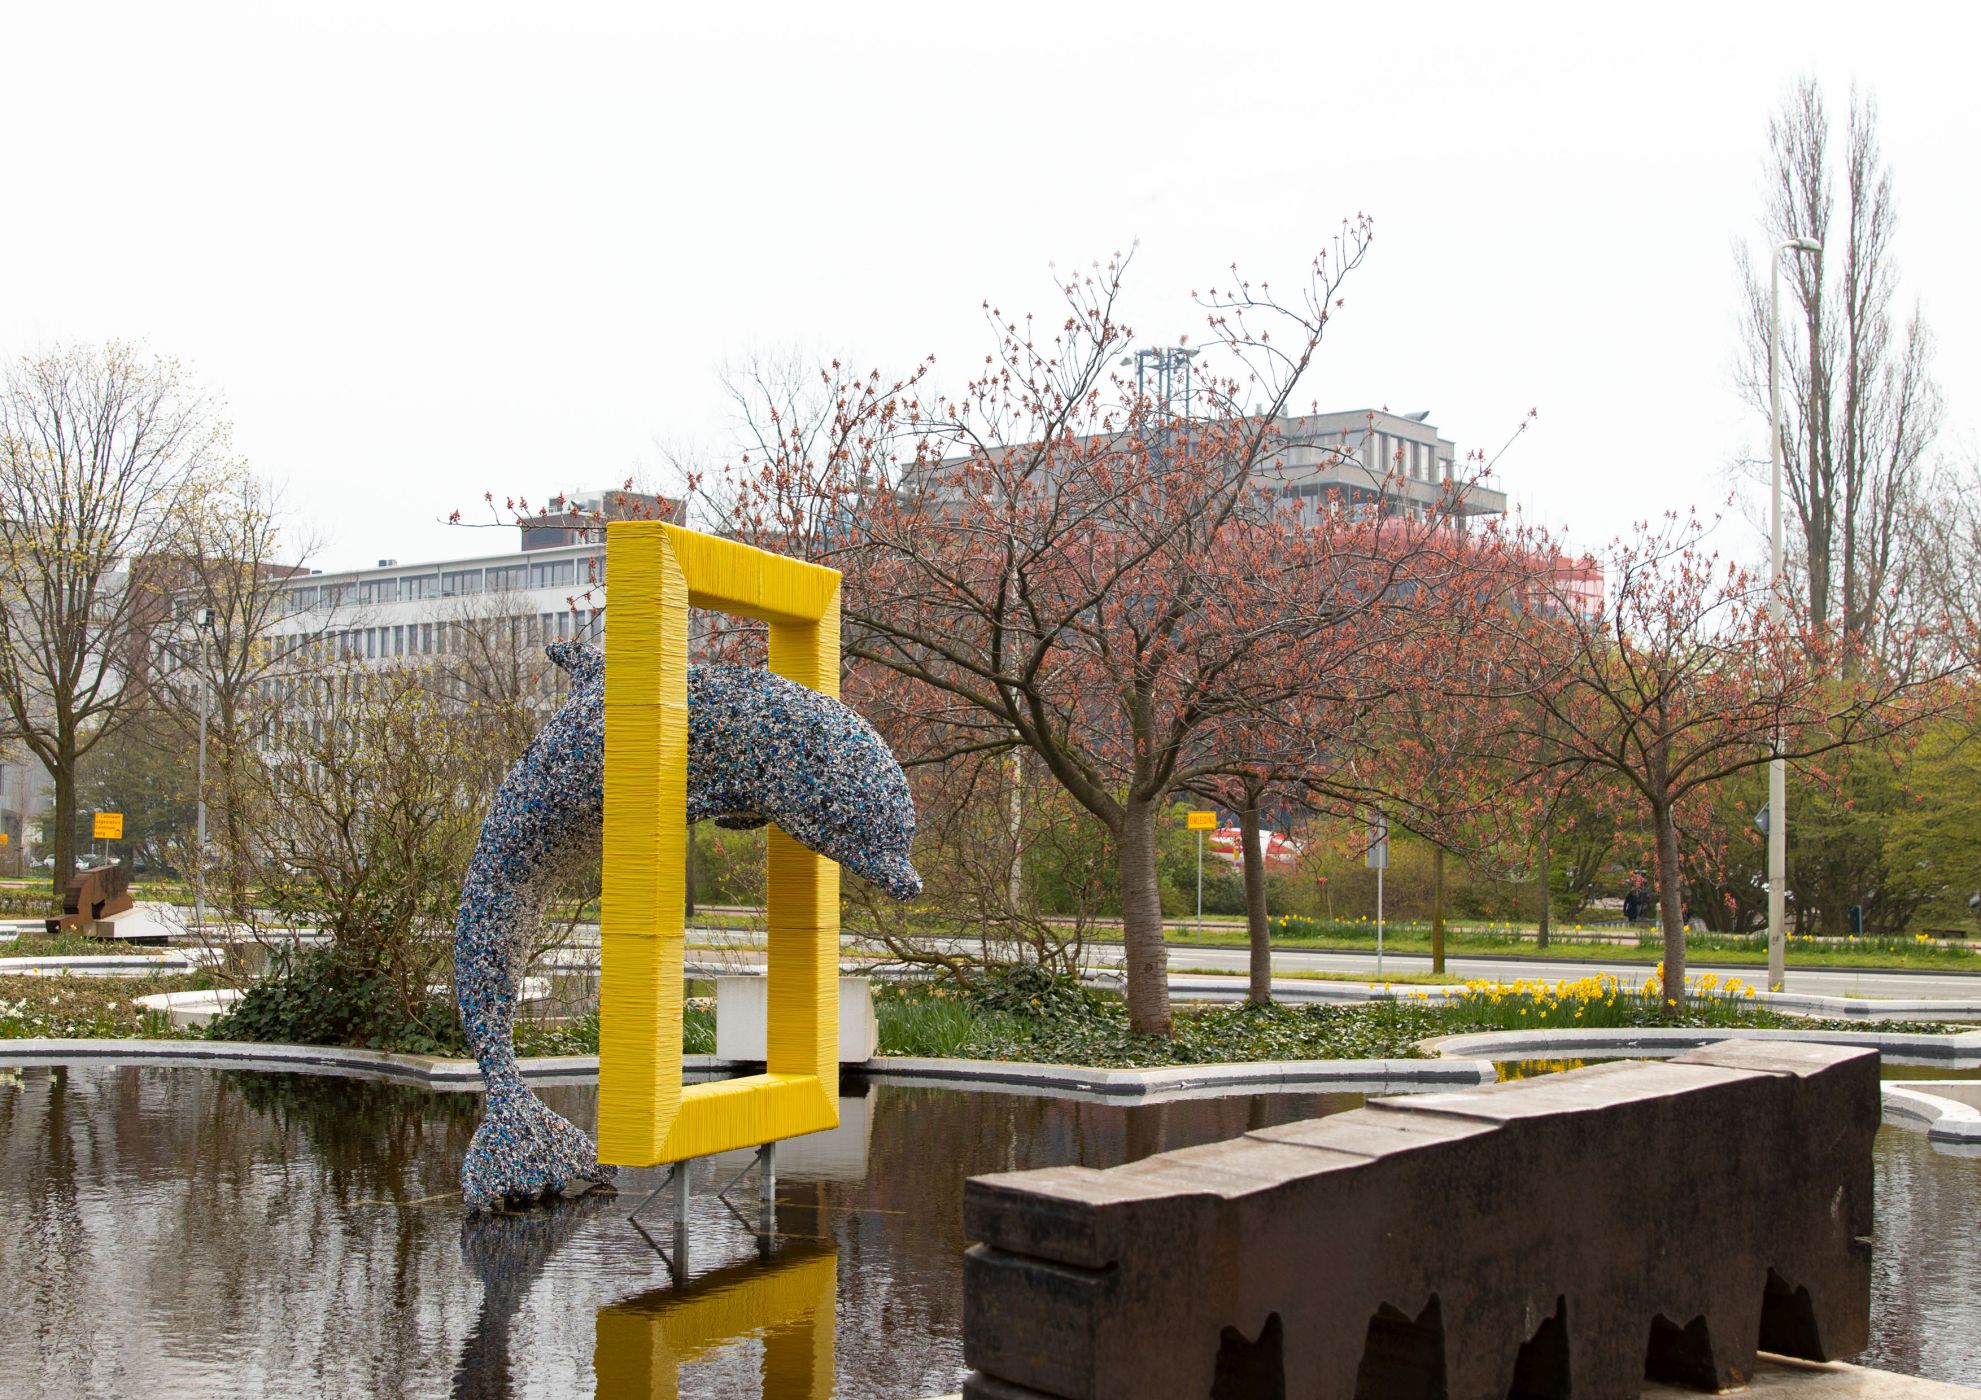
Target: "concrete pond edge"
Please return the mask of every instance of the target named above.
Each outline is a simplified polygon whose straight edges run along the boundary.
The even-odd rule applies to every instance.
[[[1981,1032],[1941,1035],[1783,1029],[1635,1028],[1485,1032],[1436,1038],[1420,1043],[1429,1058],[1275,1061],[1127,1069],[919,1057],[882,1057],[842,1066],[842,1072],[865,1080],[929,1086],[1000,1088],[1012,1092],[1123,1102],[1156,1102],[1245,1092],[1341,1091],[1377,1094],[1495,1082],[1496,1061],[1671,1054],[1720,1040],[1746,1038],[1796,1040],[1874,1048],[1896,1059],[1928,1064],[1981,1065]],[[375,1078],[449,1091],[477,1091],[482,1081],[475,1061],[349,1048],[184,1040],[25,1039],[0,1042],[0,1065],[92,1063],[293,1072]],[[1981,1108],[1929,1091],[1938,1086],[1929,1081],[1890,1081],[1882,1089],[1887,1113],[1895,1122],[1926,1129],[1935,1142],[1981,1145]],[[597,1080],[598,1058],[583,1055],[522,1058],[521,1071],[532,1082],[583,1084]],[[721,1076],[744,1064],[710,1055],[684,1055],[683,1074],[692,1080]]]
[[[1937,1034],[1790,1028],[1640,1028],[1547,1029],[1475,1032],[1432,1038],[1418,1044],[1426,1054],[1447,1057],[1477,1057],[1496,1061],[1678,1053],[1707,1044],[1732,1039],[1772,1039],[1873,1048],[1900,1062],[1981,1068],[1981,1031]]]
[[[1973,1082],[1899,1081],[1882,1085],[1883,1110],[1887,1119],[1923,1132],[1936,1144],[1951,1145],[1981,1154],[1981,1109],[1954,1094],[1981,1099],[1981,1086]]]
[[[1316,1087],[1377,1093],[1421,1087],[1491,1083],[1498,1077],[1490,1061],[1456,1058],[1283,1061],[1162,1067],[1142,1070],[912,1057],[881,1057],[842,1066],[842,1073],[866,1079],[962,1087],[977,1085],[1110,1099],[1139,1099],[1214,1095],[1241,1090],[1293,1092]],[[0,1065],[83,1063],[174,1066],[373,1077],[445,1090],[480,1090],[481,1072],[473,1059],[440,1058],[361,1049],[238,1042],[123,1039],[23,1039],[0,1042]],[[596,1055],[520,1058],[523,1077],[537,1083],[582,1083],[595,1081],[599,1069]],[[683,1074],[692,1079],[724,1074],[747,1063],[705,1055],[684,1055]]]

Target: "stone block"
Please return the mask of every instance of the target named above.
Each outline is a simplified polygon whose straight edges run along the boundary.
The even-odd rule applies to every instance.
[[[1621,1400],[1639,1395],[1647,1378],[1704,1390],[1732,1387],[1753,1373],[1757,1348],[1824,1361],[1860,1351],[1868,1331],[1871,1140],[1879,1115],[1876,1053],[1847,1048],[1749,1041],[1706,1047],[1667,1063],[1625,1062],[1464,1091],[1375,1100],[1362,1109],[1097,1171],[1072,1167],[974,1178],[966,1187],[965,1347],[974,1398],[1285,1397],[1366,1400]]]

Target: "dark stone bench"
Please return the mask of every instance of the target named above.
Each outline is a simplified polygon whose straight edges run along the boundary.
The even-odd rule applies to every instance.
[[[966,1187],[965,1299],[966,1396],[976,1400],[1314,1397],[1318,1400],[1637,1400],[1647,1376],[1710,1391],[1741,1383],[1761,1350],[1816,1360],[1843,1359],[1867,1345],[1874,1136],[1880,1117],[1877,1052],[1790,1042],[1722,1042],[1665,1062],[1622,1062],[1470,1090],[1375,1100],[1362,1109],[1157,1156],[1106,1171],[1072,1167],[973,1178]]]
[[[45,920],[45,931],[51,935],[66,933],[93,934],[91,924],[136,907],[129,893],[130,877],[129,868],[120,863],[76,872],[64,892],[64,914]]]

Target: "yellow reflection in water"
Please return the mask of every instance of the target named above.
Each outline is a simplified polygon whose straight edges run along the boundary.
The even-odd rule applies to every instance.
[[[683,1290],[661,1290],[603,1308],[597,1315],[595,1351],[596,1396],[603,1400],[639,1397],[643,1400],[677,1400],[681,1365],[710,1355],[742,1339],[763,1337],[762,1390],[763,1400],[825,1400],[833,1390],[837,1252],[827,1251],[788,1260],[748,1264],[706,1275]]]

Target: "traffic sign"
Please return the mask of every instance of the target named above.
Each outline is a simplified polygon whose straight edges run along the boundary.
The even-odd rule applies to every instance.
[[[121,840],[123,832],[123,813],[99,812],[94,815],[93,824],[93,839],[104,840]]]
[[[1193,810],[1187,813],[1186,829],[1194,831],[1214,831],[1219,827],[1216,810],[1204,811]]]
[[[1378,816],[1368,827],[1368,844],[1365,860],[1368,868],[1380,870],[1385,869],[1389,863],[1389,836],[1386,818]]]

